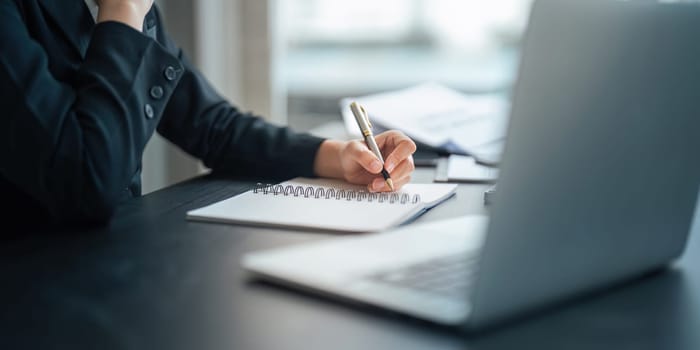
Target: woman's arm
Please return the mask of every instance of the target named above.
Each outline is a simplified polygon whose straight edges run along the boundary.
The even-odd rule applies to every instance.
[[[346,142],[325,140],[305,134],[296,133],[287,128],[272,125],[249,113],[242,112],[219,95],[204,76],[193,67],[165,31],[161,29],[158,40],[182,61],[184,67],[183,78],[169,103],[163,119],[157,131],[190,154],[204,161],[205,165],[215,170],[238,176],[248,176],[278,178],[288,178],[298,176],[317,176],[339,178],[356,183],[369,184],[376,181],[378,170],[361,166],[368,155],[376,159],[360,141]],[[403,134],[391,132],[377,137],[387,160],[396,163],[391,177],[398,187],[409,180],[413,167],[411,155],[415,149],[415,144]],[[378,185],[370,190],[389,190]]]
[[[170,82],[164,78],[162,65],[181,68],[179,61],[151,39],[130,27],[113,21],[98,24],[95,28],[84,61],[70,85],[56,79],[49,68],[49,53],[30,36],[22,12],[15,1],[1,1],[0,6],[0,108],[2,112],[0,132],[0,175],[14,186],[33,198],[50,211],[53,217],[58,221],[103,222],[110,217],[119,200],[125,197],[130,180],[138,171],[144,147],[157,125],[164,106],[150,99],[147,86],[163,85],[165,99],[171,95],[179,77]],[[151,106],[151,113],[145,114],[145,105]]]

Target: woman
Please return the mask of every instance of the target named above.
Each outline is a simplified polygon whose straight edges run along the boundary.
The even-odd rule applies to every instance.
[[[233,174],[275,177],[316,176],[344,179],[349,182],[367,185],[370,191],[388,191],[380,175],[381,164],[362,142],[325,140],[270,125],[258,118],[240,111],[225,101],[193,67],[163,29],[158,11],[149,0],[9,0],[0,2],[0,109],[2,113],[0,131],[0,192],[12,208],[4,211],[5,222],[45,219],[52,223],[89,222],[105,223],[121,201],[140,194],[140,174],[142,153],[154,130],[213,169]],[[416,145],[403,134],[393,131],[378,135],[377,140],[386,159],[386,166],[397,188],[408,182],[414,167],[411,155]]]

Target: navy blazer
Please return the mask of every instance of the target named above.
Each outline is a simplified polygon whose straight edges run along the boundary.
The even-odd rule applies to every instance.
[[[314,137],[271,125],[230,105],[187,60],[165,31],[156,7],[151,10],[145,20],[143,33],[123,24],[114,22],[95,24],[83,0],[9,0],[0,2],[0,191],[5,210],[0,211],[0,226],[11,222],[44,221],[52,224],[71,222],[106,222],[120,201],[140,194],[140,174],[142,154],[145,146],[155,130],[188,153],[203,160],[208,167],[238,175],[261,175],[279,177],[312,176],[315,155],[322,140]]]

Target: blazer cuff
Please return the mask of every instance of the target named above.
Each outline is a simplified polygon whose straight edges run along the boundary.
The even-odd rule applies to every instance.
[[[297,174],[304,177],[316,177],[314,170],[314,163],[321,144],[327,139],[321,138],[307,134],[299,134],[295,142],[291,143],[289,149],[290,159],[294,159],[294,162],[286,165],[291,170],[290,173]]]
[[[128,115],[141,120],[140,137],[138,146],[144,146],[158,124],[168,103],[184,73],[184,69],[180,60],[151,38],[123,23],[111,21],[100,23],[95,26],[82,70],[88,72],[101,79],[108,79],[112,92],[123,103]]]

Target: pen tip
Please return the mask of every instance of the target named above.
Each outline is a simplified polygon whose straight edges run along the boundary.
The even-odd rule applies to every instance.
[[[386,181],[385,181],[387,185],[388,185],[392,192],[393,191],[395,190],[393,182],[391,178],[387,178]]]

